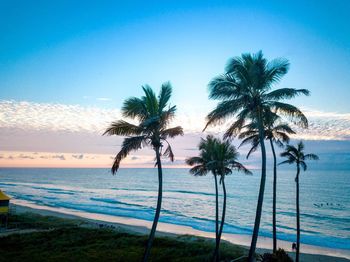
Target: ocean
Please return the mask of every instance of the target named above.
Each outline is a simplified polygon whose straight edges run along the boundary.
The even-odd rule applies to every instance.
[[[78,169],[14,168],[1,168],[0,173],[0,188],[13,198],[44,206],[141,219],[152,221],[154,216],[158,186],[156,169],[120,169],[114,177],[108,169]],[[350,250],[350,171],[311,170],[301,174],[300,183],[301,239],[302,243],[325,247]],[[188,169],[164,169],[163,201],[160,222],[189,226],[195,229],[214,233],[215,205],[215,199],[214,178],[209,174],[203,177],[195,177],[189,174]],[[253,227],[260,180],[259,171],[254,171],[254,175],[246,175],[234,173],[226,178],[227,194],[227,211],[224,232],[229,233],[250,235]],[[295,241],[295,170],[281,170],[278,174],[277,215],[277,225],[278,239],[290,241]],[[263,212],[259,235],[267,237],[272,237],[272,171],[268,171]]]

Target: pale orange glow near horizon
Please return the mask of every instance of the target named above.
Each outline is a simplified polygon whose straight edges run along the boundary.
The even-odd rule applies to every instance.
[[[39,152],[2,151],[1,151],[0,152],[0,167],[5,168],[21,167],[26,168],[110,168],[113,162],[114,156],[109,154],[87,154],[65,153]],[[154,157],[147,155],[131,155],[122,161],[121,168],[154,168]],[[170,163],[166,159],[162,165],[167,168],[189,168],[183,163]]]

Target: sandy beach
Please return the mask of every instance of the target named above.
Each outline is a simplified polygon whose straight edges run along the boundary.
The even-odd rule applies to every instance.
[[[12,208],[18,213],[31,212],[47,216],[55,216],[68,219],[81,219],[90,226],[111,225],[131,233],[142,234],[148,234],[152,222],[143,220],[92,213],[84,212],[62,208],[56,208],[38,205],[19,200],[13,200]],[[302,252],[301,261],[350,261],[350,251],[338,249],[334,249],[302,244],[301,247]],[[194,229],[190,227],[159,222],[156,234],[165,236],[178,235],[183,235],[185,234],[209,238],[213,238],[213,234],[209,232],[206,232]],[[227,234],[223,234],[223,239],[231,243],[245,247],[248,247],[250,243],[250,235]],[[272,245],[272,239],[264,237],[259,237],[258,245],[258,252],[263,252],[270,249]],[[291,253],[292,258],[291,242],[278,240],[278,246]]]

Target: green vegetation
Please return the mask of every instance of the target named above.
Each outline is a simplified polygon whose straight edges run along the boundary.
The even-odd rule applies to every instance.
[[[85,224],[85,222],[81,220],[77,219],[65,219],[53,216],[43,216],[33,213],[28,212],[19,214],[13,211],[9,213],[8,229],[40,229],[44,230],[54,228],[64,228],[77,226]]]
[[[49,228],[53,229],[48,231],[19,234],[15,234],[5,237],[0,238],[0,261],[72,261],[140,261],[143,256],[145,246],[147,242],[148,237],[119,231],[111,229],[100,229],[76,226],[82,221],[76,220],[72,220],[28,214],[17,216],[17,222],[25,223],[28,227],[35,220],[34,226],[45,229]],[[210,261],[215,244],[213,240],[185,235],[176,237],[157,237],[154,242],[154,246],[151,253],[150,261],[186,261],[190,262],[201,261]],[[224,242],[221,246],[221,257],[222,261],[229,261],[235,258],[242,256],[246,250],[240,247]]]
[[[281,153],[281,157],[284,157],[288,159],[284,161],[279,164],[295,164],[297,168],[297,173],[295,178],[296,186],[296,208],[297,228],[297,232],[296,255],[296,262],[299,262],[300,248],[300,220],[299,197],[299,180],[300,168],[302,168],[305,172],[307,169],[306,160],[317,160],[319,159],[317,155],[313,154],[305,154],[304,151],[304,144],[300,141],[297,146],[297,147],[291,145],[287,145],[284,152]]]
[[[282,249],[279,249],[277,250],[271,254],[272,253],[264,253],[264,254],[259,256],[258,259],[258,261],[265,262],[293,262],[293,261],[287,253]]]
[[[225,176],[231,174],[233,169],[238,171],[242,171],[248,174],[252,174],[242,164],[237,161],[239,155],[235,147],[227,140],[223,141],[210,135],[208,135],[206,139],[202,139],[199,145],[200,155],[197,157],[193,157],[186,159],[186,164],[193,166],[189,171],[196,176],[200,176],[205,175],[210,172],[213,174],[215,180],[216,202],[216,244],[213,257],[213,261],[220,261],[220,242],[225,220],[226,210],[226,197]],[[222,185],[223,195],[223,204],[222,215],[219,229],[218,206],[218,194],[217,175],[220,179],[220,184]]]

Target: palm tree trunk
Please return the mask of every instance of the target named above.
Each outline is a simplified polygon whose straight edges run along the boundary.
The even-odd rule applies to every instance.
[[[261,118],[261,114],[260,113],[259,124],[259,140],[261,148],[262,164],[261,177],[259,193],[257,206],[256,210],[256,214],[254,227],[253,232],[250,249],[249,251],[248,260],[249,262],[253,262],[255,259],[255,252],[259,231],[260,222],[261,218],[262,210],[264,195],[266,176],[266,151],[264,141],[264,131]]]
[[[154,238],[159,218],[161,209],[162,195],[162,169],[159,148],[158,146],[156,149],[155,147],[158,172],[158,180],[159,184],[158,191],[158,195],[156,211],[154,219],[149,237],[143,258],[143,262],[147,262],[149,258],[150,253]]]
[[[218,243],[216,251],[216,256],[218,262],[220,258],[220,249],[219,251],[221,237],[223,230],[225,218],[226,212],[226,189],[224,179],[222,179],[223,195],[223,205],[222,216],[221,221],[220,228],[218,236]]]
[[[277,247],[277,242],[276,223],[276,207],[277,181],[277,168],[276,155],[272,139],[270,139],[271,148],[273,155],[273,162],[274,160],[273,166],[274,170],[273,168],[273,216],[272,220],[273,230],[273,253],[276,253]]]
[[[213,256],[213,261],[217,260],[216,255],[216,251],[218,247],[219,243],[218,242],[219,226],[219,220],[218,216],[219,214],[218,197],[218,191],[217,176],[218,175],[214,174],[215,183],[216,199],[216,244]]]
[[[299,178],[300,168],[298,163],[297,168],[297,174],[295,179],[296,185],[296,209],[297,215],[296,219],[297,225],[297,239],[296,256],[296,262],[299,262],[300,246],[300,217],[299,200]]]

